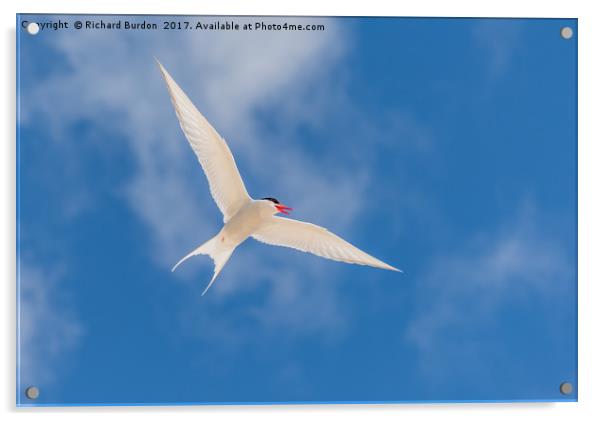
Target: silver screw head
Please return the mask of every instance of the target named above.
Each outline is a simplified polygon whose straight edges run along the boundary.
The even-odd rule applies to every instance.
[[[572,393],[573,389],[573,387],[571,383],[569,382],[562,382],[560,386],[560,392],[564,395],[568,395]]]
[[[573,31],[571,27],[563,27],[560,32],[562,38],[567,39],[567,40],[572,38],[573,36]]]
[[[39,31],[40,29],[38,24],[34,22],[29,22],[26,27],[27,31],[30,35],[36,35]]]
[[[38,398],[40,393],[38,388],[34,386],[30,386],[25,390],[25,394],[28,399],[33,400],[37,399]]]

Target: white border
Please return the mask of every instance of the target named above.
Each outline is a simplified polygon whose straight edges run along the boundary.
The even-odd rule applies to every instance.
[[[295,2],[227,0],[218,2],[147,0],[140,2],[117,0],[92,1],[42,0],[5,1],[1,3],[2,37],[2,91],[4,95],[1,117],[5,135],[2,143],[0,196],[2,201],[0,224],[3,239],[0,246],[3,291],[1,335],[2,371],[1,391],[2,409],[10,418],[18,416],[27,419],[36,415],[54,419],[112,416],[119,420],[132,415],[169,416],[196,420],[200,417],[219,418],[242,416],[251,420],[291,418],[302,419],[312,416],[318,420],[341,416],[351,420],[369,417],[376,420],[391,417],[409,416],[413,419],[429,419],[443,417],[447,420],[484,419],[563,419],[589,419],[602,410],[601,334],[597,321],[602,320],[600,303],[602,276],[600,265],[602,254],[599,245],[602,209],[601,192],[602,168],[600,120],[602,91],[600,81],[602,73],[600,48],[602,20],[594,1],[562,1],[528,2],[524,0],[508,0],[494,4],[490,2],[462,0],[449,1],[439,0],[391,4],[385,0],[356,2],[309,0]],[[366,16],[382,15],[417,16],[451,16],[562,17],[579,18],[579,334],[579,403],[545,404],[445,404],[423,405],[339,405],[220,407],[48,408],[15,409],[15,127],[15,16],[17,12],[42,13],[111,13],[166,14],[337,15]]]

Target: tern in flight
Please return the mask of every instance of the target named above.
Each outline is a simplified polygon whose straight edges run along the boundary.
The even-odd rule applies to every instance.
[[[211,286],[237,246],[250,237],[267,244],[292,248],[333,260],[395,271],[399,270],[364,252],[321,226],[275,215],[281,213],[288,215],[292,209],[271,197],[255,200],[249,196],[232,154],[225,141],[197,109],[188,97],[157,60],[158,65],[167,86],[179,123],[207,178],[212,196],[223,215],[224,226],[215,236],[182,258],[172,269],[173,272],[182,262],[193,256],[201,254],[210,256],[214,263],[214,275],[203,292],[203,296]]]

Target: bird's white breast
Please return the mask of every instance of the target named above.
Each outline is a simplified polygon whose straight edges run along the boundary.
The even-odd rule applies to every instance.
[[[220,241],[223,237],[223,242],[233,245],[238,245],[248,238],[252,234],[267,220],[271,217],[270,209],[261,201],[252,200],[241,208],[224,226],[220,234]]]

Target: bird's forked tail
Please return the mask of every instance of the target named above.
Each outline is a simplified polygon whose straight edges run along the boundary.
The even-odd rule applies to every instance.
[[[174,266],[171,271],[175,271],[178,266],[190,257],[201,254],[210,256],[214,262],[214,275],[202,294],[203,295],[205,294],[214,282],[233,252],[235,247],[229,248],[220,247],[217,238],[220,235],[218,234],[185,256],[179,261]]]

